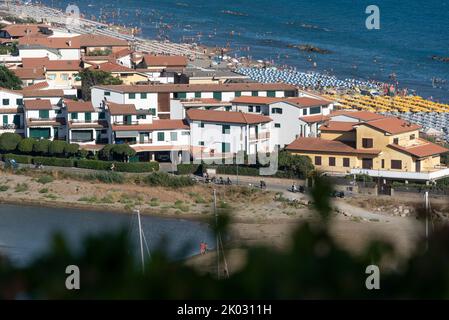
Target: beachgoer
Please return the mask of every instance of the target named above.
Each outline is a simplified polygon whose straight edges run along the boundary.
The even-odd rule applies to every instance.
[[[113,171],[114,171],[115,167],[114,163],[112,163],[110,167],[110,170]]]
[[[200,247],[200,254],[203,255],[205,254],[205,243],[202,241],[201,240]]]
[[[206,255],[208,250],[208,246],[207,242],[204,242],[204,252]]]

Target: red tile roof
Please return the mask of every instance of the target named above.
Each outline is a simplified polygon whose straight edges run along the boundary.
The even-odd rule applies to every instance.
[[[399,118],[391,117],[386,117],[379,119],[370,121],[359,124],[361,125],[365,125],[384,132],[391,134],[398,134],[413,131],[420,130],[421,126],[406,121]]]
[[[444,153],[449,152],[449,149],[445,148],[441,146],[419,138],[421,144],[408,147],[401,146],[394,144],[387,145],[391,148],[398,150],[416,157],[421,158],[430,156]]]
[[[49,110],[53,109],[50,100],[44,99],[37,99],[35,100],[26,100],[24,101],[24,105],[26,110]]]
[[[23,80],[39,80],[46,79],[45,74],[45,72],[42,66],[38,67],[30,68],[23,68],[11,69],[12,72],[18,77]]]
[[[36,68],[43,67],[49,71],[78,71],[81,69],[79,60],[50,60],[47,58],[23,58],[22,63],[24,68]]]
[[[189,126],[187,122],[183,120],[163,119],[161,120],[154,120],[152,124],[150,126],[151,130],[168,130],[183,129],[188,130]]]
[[[80,49],[80,43],[78,37],[73,37],[69,38],[65,37],[54,37],[50,38],[38,37],[23,37],[19,39],[19,45],[25,47],[30,46],[34,46],[50,48],[57,49]]]
[[[328,116],[320,115],[315,115],[313,116],[308,116],[300,117],[299,119],[307,123],[314,123],[321,122],[329,120],[329,118]]]
[[[320,126],[320,130],[323,131],[331,131],[346,132],[353,131],[354,127],[353,126],[358,123],[351,122],[337,121],[330,121]]]
[[[30,24],[10,24],[1,29],[8,32],[10,36],[14,37],[18,37],[33,36],[41,35],[40,31],[42,27],[43,28],[47,28],[49,27],[44,25]]]
[[[128,47],[129,45],[127,41],[113,37],[103,35],[91,34],[84,34],[77,37],[76,38],[76,39],[79,43],[81,47],[93,47],[114,46],[119,46]]]
[[[187,58],[183,56],[167,56],[161,55],[157,56],[151,55],[145,55],[144,58],[146,65],[152,67],[158,67],[162,66],[167,67],[183,67],[187,66],[188,62]]]
[[[48,82],[44,81],[42,82],[36,83],[23,88],[22,90],[41,90],[49,87],[49,86]]]
[[[137,111],[134,104],[119,104],[111,102],[107,102],[107,106],[110,114],[113,115],[136,115]]]
[[[106,63],[97,64],[90,67],[89,68],[89,69],[96,70],[101,70],[107,72],[132,73],[137,73],[137,71],[133,69],[114,63],[108,62],[104,62]]]
[[[378,119],[385,118],[385,116],[371,112],[365,111],[357,111],[341,110],[337,110],[339,111],[335,111],[330,114],[330,117],[336,116],[343,115],[362,121],[369,121]]]
[[[45,97],[61,97],[61,99],[64,95],[64,91],[60,89],[51,89],[47,90],[21,90],[20,93],[26,98]]]
[[[241,96],[235,98],[231,101],[232,103],[253,104],[258,104],[267,105],[271,104],[285,100],[285,98],[268,97],[252,96]]]
[[[269,117],[257,114],[251,114],[239,112],[217,111],[213,110],[209,110],[189,109],[186,113],[188,118],[194,121],[214,122],[225,123],[250,124],[267,123],[273,120]]]
[[[84,102],[84,101],[64,100],[64,102],[67,108],[67,110],[69,113],[74,112],[94,112],[95,110],[93,106],[91,101]]]
[[[290,98],[284,99],[285,102],[295,105],[299,107],[312,107],[317,106],[328,105],[332,103],[332,101],[326,100],[322,98],[301,97],[294,97]]]
[[[328,140],[317,138],[303,137],[297,139],[287,146],[286,149],[290,151],[303,152],[330,153],[357,154],[379,154],[381,150],[365,150],[357,149],[344,143],[340,141],[332,140]]]

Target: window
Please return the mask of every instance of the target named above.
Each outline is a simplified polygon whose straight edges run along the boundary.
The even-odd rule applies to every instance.
[[[350,167],[350,159],[348,158],[343,158],[343,167]]]
[[[381,162],[381,168],[385,168],[385,159],[382,159]]]
[[[223,100],[222,99],[222,92],[213,92],[213,98],[219,101]]]
[[[177,136],[177,132],[171,132],[170,135],[170,140],[172,141],[176,141],[178,140]]]
[[[137,119],[146,119],[146,115],[137,115]]]
[[[363,138],[362,141],[362,147],[365,148],[373,148],[373,139],[369,138]]]
[[[294,97],[296,96],[296,92],[294,91],[290,91],[290,90],[288,91],[284,91],[284,96],[287,97]]]
[[[282,114],[283,112],[282,108],[273,108],[272,111],[273,114]]]
[[[3,125],[9,124],[8,123],[8,116],[7,115],[3,115]]]
[[[256,106],[255,109],[257,113],[260,113],[261,107],[260,106]]]
[[[186,94],[187,96],[186,92],[178,92],[174,93],[174,98],[177,99],[186,99]]]
[[[42,119],[48,119],[49,117],[49,110],[39,110],[39,118]]]
[[[62,75],[61,73],[61,79],[65,81],[67,81],[69,79],[69,75],[67,73],[63,73]]]
[[[410,140],[415,140],[415,134],[411,134],[413,135],[410,135]]]
[[[149,110],[151,115],[154,116],[156,116],[156,109],[154,108],[150,108]]]
[[[92,119],[92,114],[89,112],[85,112],[85,122],[90,122]]]
[[[199,122],[199,128],[204,128],[204,123],[203,122]]]
[[[334,157],[329,157],[329,166],[335,166],[336,164],[336,158]]]
[[[158,141],[165,141],[165,133],[163,132],[159,132],[158,131],[157,136]]]
[[[252,91],[252,96],[258,96],[258,91]]]
[[[320,114],[321,112],[321,106],[317,106],[319,107],[314,107],[310,108],[310,112],[311,116],[313,114]]]
[[[11,100],[8,99],[2,99],[2,103],[4,106],[9,105],[9,101]]]
[[[17,98],[16,103],[18,106],[22,106],[23,104],[23,99],[18,99]]]
[[[222,134],[230,134],[230,125],[222,125]]]
[[[394,138],[393,140],[393,144],[394,144],[398,145],[399,143],[399,138]]]
[[[190,135],[190,132],[188,131],[183,131],[181,134],[181,135],[186,136],[186,135]]]
[[[225,109],[225,111],[231,111],[231,106],[226,106]]]
[[[314,158],[315,162],[315,165],[319,165],[320,166],[322,162],[322,160],[321,156],[315,156],[315,160]]]
[[[303,115],[307,115],[307,109],[305,109],[307,108],[303,109]]]
[[[106,96],[110,96],[111,94],[111,92],[105,91],[104,94]]]
[[[249,106],[248,108],[248,112],[254,112],[254,107],[253,106]]]
[[[202,146],[204,146],[204,141],[199,141],[199,145]]]
[[[142,93],[140,94],[141,98],[142,99],[147,99],[147,93]]]
[[[274,127],[277,128],[281,128],[281,124],[279,123],[275,123]]]
[[[236,91],[235,93],[235,97],[240,97],[241,95],[241,91]]]
[[[201,92],[195,92],[195,98],[201,98]]]
[[[99,114],[99,118],[100,120],[104,120],[105,118],[105,112],[100,112]]]
[[[135,99],[136,98],[136,94],[134,93],[129,93],[129,99]]]
[[[223,141],[222,146],[222,153],[226,153],[230,152],[230,143],[224,143]]]
[[[77,120],[78,118],[78,113],[71,113],[71,119],[73,120]]]
[[[47,74],[47,78],[50,80],[55,80],[56,78],[56,74]]]
[[[267,97],[275,97],[276,96],[276,92],[274,91],[267,91]]]
[[[400,160],[391,160],[391,169],[398,169],[398,170],[402,169],[402,161]]]

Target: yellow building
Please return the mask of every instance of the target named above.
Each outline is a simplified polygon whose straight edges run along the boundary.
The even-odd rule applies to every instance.
[[[366,173],[372,176],[402,179],[431,180],[449,175],[449,169],[444,169],[440,163],[440,155],[449,151],[448,149],[420,138],[419,134],[420,126],[410,123],[398,118],[383,116],[365,112],[359,113],[347,111],[331,113],[328,121],[320,127],[320,134],[318,138],[305,137],[299,138],[285,148],[295,154],[309,156],[318,171],[334,174]]]

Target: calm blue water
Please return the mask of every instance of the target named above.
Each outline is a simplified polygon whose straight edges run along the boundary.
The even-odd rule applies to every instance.
[[[71,246],[77,250],[81,249],[84,237],[88,235],[121,230],[129,232],[132,244],[129,252],[138,255],[140,251],[137,216],[122,214],[69,209],[16,206],[0,204],[0,254],[5,254],[14,262],[18,264],[27,263],[40,253],[45,252],[48,248],[51,237],[55,232],[61,232],[66,238]],[[177,219],[165,219],[147,216],[142,216],[142,228],[150,250],[159,247],[160,241],[164,241],[168,255],[174,259],[182,259],[199,253],[199,242],[206,241],[213,248],[214,239],[207,225],[199,222]]]
[[[449,102],[449,84],[440,84],[438,89],[432,86],[432,77],[449,81],[449,64],[430,60],[432,55],[449,56],[449,0],[407,1],[378,0],[374,1],[356,0],[310,0],[306,1],[278,0],[230,0],[226,1],[174,0],[139,0],[98,2],[90,0],[77,0],[76,3],[87,17],[104,15],[111,22],[140,27],[146,37],[166,36],[173,41],[182,41],[184,37],[194,37],[197,42],[209,45],[230,46],[237,55],[249,55],[257,59],[274,59],[277,63],[295,66],[301,71],[315,70],[336,75],[341,78],[356,78],[388,81],[389,74],[396,73],[400,86],[418,90],[418,94]],[[370,31],[365,28],[365,8],[371,4],[379,5],[381,12],[381,30]],[[334,51],[331,55],[311,55],[312,59],[317,62],[317,69],[313,68],[308,55],[293,48],[287,48],[287,44],[304,44],[310,44]],[[44,3],[63,9],[70,1],[45,0]],[[241,16],[225,14],[224,9],[245,14]],[[112,16],[113,11],[120,14]]]

